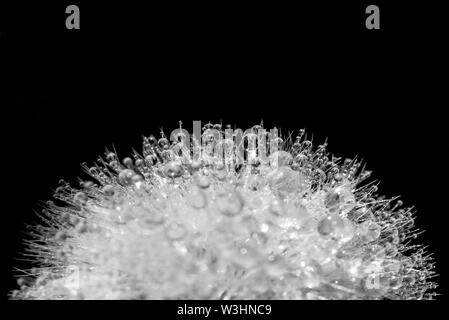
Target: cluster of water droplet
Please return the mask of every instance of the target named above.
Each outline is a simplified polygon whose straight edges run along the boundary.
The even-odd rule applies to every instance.
[[[31,228],[27,254],[35,259],[36,267],[23,273],[18,282],[21,288],[12,293],[12,298],[25,299],[385,299],[432,299],[436,285],[430,280],[434,275],[432,259],[423,246],[410,243],[417,235],[411,208],[402,208],[401,201],[376,196],[376,184],[363,182],[371,175],[355,160],[335,158],[326,151],[326,143],[314,150],[301,129],[295,141],[283,142],[283,150],[272,153],[266,162],[259,159],[238,163],[215,161],[213,157],[203,156],[197,161],[191,161],[174,151],[176,141],[172,143],[163,135],[159,140],[153,137],[144,138],[143,153],[120,161],[116,153],[108,151],[91,167],[84,166],[93,181],[81,181],[81,189],[74,188],[63,181],[56,190],[54,202],[48,202],[41,216],[43,224]],[[206,125],[205,131],[213,125]]]

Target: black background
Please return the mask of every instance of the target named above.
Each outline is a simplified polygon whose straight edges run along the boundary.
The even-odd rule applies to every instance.
[[[4,51],[7,97],[1,120],[3,135],[4,223],[5,293],[15,286],[12,274],[12,266],[25,267],[24,263],[13,260],[21,246],[23,225],[31,222],[40,202],[49,199],[60,177],[76,184],[81,162],[91,163],[108,147],[114,145],[122,157],[129,155],[133,147],[139,151],[142,135],[158,134],[160,126],[168,133],[178,126],[179,119],[190,132],[193,120],[229,123],[244,129],[263,120],[266,128],[279,127],[284,134],[304,127],[317,144],[328,138],[329,150],[338,156],[363,158],[381,184],[379,192],[388,196],[401,195],[405,205],[414,205],[417,211],[417,226],[427,231],[420,238],[435,256],[443,300],[445,288],[445,260],[448,168],[446,154],[448,148],[444,110],[447,106],[444,51],[445,35],[442,31],[441,8],[430,2],[416,3],[397,1],[393,4],[376,1],[340,3],[317,2],[290,7],[271,4],[234,5],[176,4],[149,6],[125,3],[80,4],[81,30],[65,30],[65,4],[16,5],[1,11],[3,24],[0,37]],[[367,4],[378,4],[381,11],[381,30],[365,30],[365,9]]]

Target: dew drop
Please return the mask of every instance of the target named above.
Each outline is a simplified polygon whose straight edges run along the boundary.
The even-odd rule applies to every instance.
[[[332,190],[328,192],[325,197],[324,202],[325,205],[328,209],[336,207],[340,202],[341,198],[339,193],[334,190]]]
[[[68,236],[67,232],[63,231],[58,231],[55,236],[55,240],[58,241],[65,241],[68,237]]]
[[[61,220],[64,222],[70,222],[70,214],[67,212],[65,211],[61,213]]]
[[[112,161],[116,159],[116,154],[112,152],[110,152],[106,155],[106,159],[109,161]]]
[[[358,234],[362,241],[366,243],[371,242],[379,238],[379,237],[381,233],[381,228],[376,222],[370,221],[366,221],[359,226]]]
[[[75,230],[80,234],[84,233],[88,231],[88,227],[86,222],[85,221],[81,221],[83,222],[80,222],[76,225]]]
[[[69,220],[70,224],[75,225],[77,225],[78,221],[79,223],[79,218],[76,216],[74,215],[70,217]]]
[[[220,181],[225,181],[228,175],[226,171],[224,170],[220,170],[215,173],[215,177]]]
[[[115,192],[115,188],[111,185],[106,185],[102,188],[102,192],[107,196],[113,196]]]
[[[136,183],[144,181],[144,179],[140,174],[136,174],[134,175],[133,175],[131,179],[134,182],[132,183]]]
[[[143,159],[137,159],[135,162],[136,167],[139,167],[140,168],[144,166],[144,162]]]
[[[89,189],[93,187],[94,185],[95,184],[91,181],[86,181],[81,184],[84,189]]]
[[[147,214],[142,218],[145,223],[150,226],[157,226],[162,225],[165,221],[165,215],[159,210],[148,210]]]
[[[289,167],[284,166],[274,170],[267,175],[267,180],[272,190],[280,192],[282,194],[286,194],[294,192],[301,192],[304,188],[305,184],[304,177],[299,172],[295,171]]]
[[[233,217],[238,215],[241,211],[243,207],[243,199],[241,195],[236,191],[231,191],[220,195],[219,196],[217,200],[217,206],[219,211],[224,215],[229,217]]]
[[[394,276],[389,279],[389,287],[394,290],[395,290],[399,289],[402,285],[402,280],[401,278],[397,276]]]
[[[191,167],[191,169],[195,171],[199,170],[202,166],[202,163],[200,161],[196,161],[192,163],[190,167]]]
[[[121,170],[118,176],[119,183],[125,186],[128,186],[133,184],[133,177],[135,174],[135,172],[133,170],[129,169],[123,169],[125,170]]]
[[[189,202],[193,208],[199,209],[204,208],[207,206],[207,196],[204,191],[203,191],[200,189],[196,189],[191,193],[189,198]]]
[[[271,213],[276,216],[282,216],[284,212],[283,207],[280,201],[276,200],[272,201],[269,208],[270,213]]]
[[[199,187],[204,189],[209,187],[210,185],[210,181],[208,177],[204,176],[200,176],[197,180],[197,184]]]
[[[351,223],[347,220],[343,219],[337,215],[329,215],[321,220],[318,225],[318,231],[321,235],[326,236],[330,236],[340,241],[345,242],[349,241],[354,235],[354,229]]]
[[[127,168],[131,169],[133,166],[133,160],[129,157],[127,157],[123,159],[123,163]]]
[[[320,221],[318,225],[318,231],[321,235],[325,236],[329,235],[333,232],[336,222],[333,216],[327,216]]]
[[[176,222],[171,222],[173,223],[168,224],[165,229],[165,233],[168,239],[172,241],[177,241],[182,239],[186,236],[187,232],[186,228],[181,224]]]
[[[145,158],[146,163],[151,166],[155,164],[156,162],[157,164],[157,157],[155,155],[151,154],[149,156],[148,154]]]
[[[176,178],[182,176],[183,172],[184,172],[183,168],[181,164],[173,161],[167,163],[164,168],[164,172],[166,175],[167,176],[171,178]]]
[[[83,192],[77,192],[74,197],[74,201],[80,204],[84,204],[86,203],[88,199],[87,195]]]

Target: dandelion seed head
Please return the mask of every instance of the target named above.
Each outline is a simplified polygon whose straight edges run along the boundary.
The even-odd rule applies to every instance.
[[[203,129],[204,146],[199,146],[200,158],[193,160],[186,157],[179,142],[187,139],[181,128],[172,144],[162,131],[160,138],[144,137],[142,152],[120,160],[117,154],[108,150],[91,168],[83,167],[93,181],[83,181],[79,190],[62,181],[54,193],[55,201],[48,201],[41,215],[42,224],[32,228],[28,249],[36,259],[37,268],[17,281],[20,288],[11,294],[13,299],[432,299],[435,290],[433,262],[423,246],[412,243],[417,234],[412,208],[404,208],[401,200],[379,198],[375,184],[365,182],[372,173],[361,168],[361,163],[355,160],[335,158],[326,151],[326,142],[314,149],[311,141],[305,139],[304,130],[300,130],[295,140],[275,140],[284,147],[263,159],[256,153],[249,153],[248,159],[218,159],[209,153],[210,143],[217,142],[216,132],[221,132],[222,125],[206,124]],[[254,126],[254,136],[264,127]],[[224,141],[224,148],[232,143]]]

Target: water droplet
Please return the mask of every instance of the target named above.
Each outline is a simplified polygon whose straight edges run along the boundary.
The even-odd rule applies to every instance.
[[[286,209],[286,211],[287,215],[294,218],[298,220],[298,222],[304,222],[310,218],[310,215],[305,207],[300,205],[299,206],[289,205],[288,205]]]
[[[272,214],[276,216],[282,216],[284,212],[283,207],[281,202],[277,200],[273,200],[275,201],[271,202],[269,209]]]
[[[84,221],[79,222],[76,226],[75,229],[79,234],[80,234],[84,233],[88,231],[88,227],[86,222]]]
[[[70,214],[68,212],[64,211],[65,212],[62,212],[60,217],[62,222],[70,222]]]
[[[325,205],[328,209],[336,207],[340,202],[341,198],[339,193],[334,190],[332,190],[328,192],[325,197],[324,202]]]
[[[116,154],[112,152],[110,152],[106,155],[106,159],[109,161],[112,161],[116,159]]]
[[[165,233],[168,239],[172,241],[177,241],[182,239],[186,236],[187,232],[186,228],[182,224],[175,222],[171,222],[173,223],[168,224],[165,229]]]
[[[77,192],[74,197],[74,201],[80,204],[85,204],[87,202],[88,198],[88,196],[83,192]]]
[[[171,178],[176,178],[182,176],[182,175],[184,172],[183,168],[181,164],[173,161],[167,163],[164,168],[164,172],[166,175],[167,176]]]
[[[106,185],[102,188],[102,192],[107,196],[113,196],[115,193],[115,188],[111,185]]]
[[[335,219],[331,216],[327,216],[320,221],[318,225],[318,231],[321,235],[325,236],[329,235],[333,232],[334,228],[334,224],[336,223]]]
[[[359,225],[358,233],[361,240],[367,243],[367,242],[371,242],[375,240],[380,236],[381,232],[381,227],[375,222],[371,221],[367,221]]]
[[[145,158],[146,163],[151,166],[155,164],[156,162],[157,164],[157,156],[156,156],[152,154],[148,155]]]
[[[241,211],[243,207],[243,199],[240,194],[236,191],[230,191],[223,194],[220,194],[217,200],[217,206],[220,212],[224,215],[229,217],[233,217],[239,214]]]
[[[200,189],[195,189],[191,194],[189,198],[189,202],[193,208],[199,209],[203,208],[207,206],[207,196],[205,192]]]
[[[298,172],[293,170],[289,167],[284,166],[276,169],[271,172],[267,175],[267,180],[269,184],[272,189],[281,193],[281,194],[285,194],[293,192],[300,192],[304,189],[305,185],[305,181],[303,175]]]
[[[30,282],[28,278],[24,277],[21,277],[17,279],[17,285],[18,283],[19,287],[23,287],[29,285],[29,281]]]
[[[55,236],[55,240],[58,241],[65,241],[68,237],[68,236],[67,232],[63,231],[58,231]]]
[[[127,168],[132,169],[133,165],[133,160],[129,157],[127,157],[123,159],[123,163]]]
[[[195,161],[193,162],[192,162],[190,166],[193,171],[195,171],[199,170],[202,166],[202,165],[201,161]]]
[[[81,184],[83,188],[88,189],[92,188],[94,185],[95,184],[91,181],[86,181]]]
[[[155,209],[153,210],[147,210],[146,214],[144,215],[142,219],[147,225],[152,226],[157,226],[162,225],[165,221],[165,216],[162,211]]]
[[[144,162],[143,159],[137,159],[135,162],[136,167],[139,167],[140,168],[144,166]]]
[[[222,170],[215,172],[215,176],[219,181],[223,181],[226,180],[226,179],[228,175],[226,171],[227,170]]]
[[[343,242],[349,241],[354,235],[354,229],[351,223],[347,220],[343,219],[337,215],[329,215],[321,220],[318,225],[318,231],[321,235],[326,236],[330,236],[334,238]]]
[[[135,174],[135,172],[133,170],[129,169],[125,169],[120,171],[118,177],[119,183],[125,186],[128,186],[133,184],[133,177]]]
[[[77,225],[78,221],[79,223],[79,218],[76,216],[74,215],[70,217],[69,220],[70,224],[75,225]]]
[[[143,182],[144,180],[144,179],[140,174],[136,174],[131,177],[133,178],[131,178],[134,184],[139,182]]]
[[[210,181],[208,177],[204,176],[200,176],[197,180],[197,185],[202,188],[204,188],[204,189],[209,187],[210,185]]]
[[[168,138],[167,140],[164,136],[162,139],[161,137],[158,141],[159,146],[164,147],[168,146],[169,144]]]

